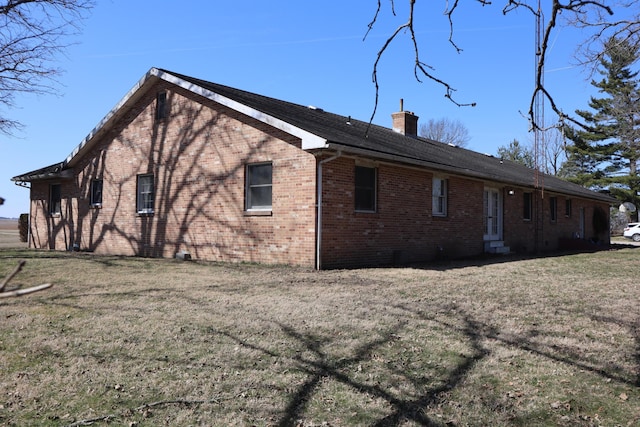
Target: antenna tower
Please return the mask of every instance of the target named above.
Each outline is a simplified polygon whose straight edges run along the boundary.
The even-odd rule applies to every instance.
[[[534,180],[535,188],[541,190],[543,195],[544,188],[543,175],[541,171],[544,166],[545,152],[545,133],[544,128],[545,124],[544,111],[544,96],[540,88],[544,87],[544,68],[541,49],[542,49],[543,15],[541,5],[541,0],[538,0],[538,7],[536,17],[535,58],[535,83],[534,114],[532,126],[534,133]]]
[[[532,129],[534,133],[534,201],[533,205],[534,209],[534,241],[535,251],[538,252],[541,247],[541,240],[544,235],[543,231],[544,223],[544,180],[542,169],[544,167],[545,151],[545,135],[544,128],[545,124],[544,117],[544,98],[543,93],[540,89],[544,86],[544,65],[542,53],[543,16],[541,4],[541,0],[538,0],[538,7],[536,17],[535,56],[535,69],[534,76],[535,82],[534,105]]]

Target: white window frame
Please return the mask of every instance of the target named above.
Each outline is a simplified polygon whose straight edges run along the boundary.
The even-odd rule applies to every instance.
[[[245,210],[249,212],[262,211],[267,212],[272,211],[273,201],[273,166],[272,162],[262,162],[258,163],[247,164],[245,168]],[[271,180],[267,183],[252,183],[252,170],[256,167],[266,166],[267,165],[271,167]],[[252,189],[264,188],[269,188],[271,191],[270,205],[255,205],[252,199]]]
[[[103,179],[95,179],[91,181],[90,188],[90,205],[93,207],[102,207],[103,191]],[[96,195],[96,186],[99,185],[99,191]],[[95,197],[98,195],[99,193],[99,197]]]
[[[448,183],[446,178],[440,177],[434,177],[432,181],[432,215],[439,217],[447,217],[448,193]]]
[[[154,174],[141,174],[137,176],[136,201],[136,210],[138,214],[154,214],[155,196],[155,191]],[[150,183],[150,191],[148,185]],[[149,180],[149,182],[142,182]]]

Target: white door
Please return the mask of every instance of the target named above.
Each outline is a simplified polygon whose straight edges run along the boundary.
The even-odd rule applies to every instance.
[[[502,203],[501,192],[496,189],[490,188],[485,188],[484,193],[484,226],[485,224],[484,237],[484,241],[501,240],[502,236]]]

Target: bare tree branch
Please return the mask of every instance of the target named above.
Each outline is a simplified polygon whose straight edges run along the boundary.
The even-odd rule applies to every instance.
[[[21,271],[26,262],[27,261],[21,260],[16,267],[0,284],[0,299],[5,298],[22,296],[43,290],[52,287],[52,284],[44,284],[31,287],[23,289],[16,289],[9,291],[4,290],[6,286],[10,281],[16,275]]]
[[[585,41],[575,48],[581,52],[581,65],[596,67],[603,54],[604,41],[614,37],[640,46],[640,9],[635,1],[559,0],[552,0],[547,13],[538,9],[538,0],[506,0],[502,10],[503,16],[523,8],[534,16],[548,19],[542,35],[535,74],[535,86],[531,97],[528,115],[532,130],[541,130],[545,124],[538,123],[534,113],[536,98],[542,97],[563,122],[570,122],[582,127],[587,126],[579,120],[565,113],[544,85],[544,68],[550,53],[549,42],[559,27],[570,27],[585,31]],[[416,34],[415,0],[406,0],[409,6],[408,20],[398,27],[386,40],[377,54],[373,69],[373,81],[375,88],[375,102],[371,122],[377,110],[380,87],[378,81],[378,67],[382,57],[392,43],[401,34],[408,33],[412,41],[414,53],[414,76],[420,83],[423,76],[444,87],[445,97],[458,106],[472,106],[476,103],[460,103],[453,98],[454,88],[447,80],[435,75],[433,65],[422,61]],[[459,54],[463,49],[454,41],[455,27],[455,15],[464,3],[459,0],[445,0],[445,15],[449,23],[449,42]],[[377,0],[377,9],[373,20],[369,23],[367,34],[371,31],[379,19],[382,7],[382,0]],[[475,0],[483,6],[492,5],[490,0]],[[611,19],[618,14],[623,14],[620,19]],[[550,3],[545,0],[544,4],[547,9]],[[395,15],[394,1],[390,0]]]
[[[42,94],[55,92],[56,78],[62,71],[54,65],[58,56],[71,44],[68,40],[79,32],[79,24],[93,5],[93,0],[0,0],[0,105],[6,109],[15,108],[15,95],[19,93],[29,93]],[[0,133],[11,134],[21,127],[21,123],[6,117],[0,117]]]
[[[190,406],[206,404],[217,404],[222,403],[220,399],[213,398],[213,399],[194,400],[180,399],[160,401],[141,405],[135,408],[124,411],[120,414],[110,414],[87,419],[80,420],[67,425],[67,427],[72,427],[89,426],[97,422],[104,421],[111,421],[124,416],[124,414],[132,412],[139,412],[148,410],[155,407],[174,405],[179,405]]]
[[[375,88],[375,98],[373,111],[370,120],[372,122],[377,111],[379,96],[378,67],[384,53],[395,39],[404,31],[409,33],[414,49],[414,76],[418,82],[422,82],[421,75],[445,87],[445,97],[458,106],[475,106],[475,103],[460,103],[453,98],[454,88],[445,81],[437,77],[432,73],[433,67],[422,61],[420,57],[418,43],[416,37],[414,26],[414,20],[416,0],[409,0],[409,10],[407,22],[398,26],[389,38],[385,42],[382,47],[378,52],[373,67],[372,78]],[[367,35],[377,21],[381,6],[381,0],[378,0],[378,8],[374,17],[368,27]],[[394,7],[393,0],[390,0],[393,9]],[[457,5],[458,0],[455,1],[454,10]],[[487,3],[483,0],[479,0],[482,4]],[[392,13],[395,15],[395,8]]]
[[[26,263],[26,261],[22,260],[21,260],[13,271],[7,276],[5,278],[0,285],[0,293],[3,292],[6,286],[11,279],[17,274],[18,274]]]
[[[0,298],[5,298],[22,296],[33,293],[50,288],[53,285],[49,283],[50,284],[44,284],[22,289],[15,290],[11,291],[1,292],[0,294]]]

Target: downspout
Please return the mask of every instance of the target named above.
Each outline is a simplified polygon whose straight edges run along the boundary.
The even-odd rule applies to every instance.
[[[321,252],[322,230],[322,176],[323,178],[322,168],[323,164],[335,160],[341,156],[341,151],[339,151],[334,155],[326,159],[322,160],[318,162],[317,173],[317,221],[316,244],[316,270],[320,270],[321,266]]]
[[[30,196],[29,204],[28,223],[27,242],[28,243],[27,248],[31,248],[31,239],[32,235],[31,228],[31,222],[32,214],[31,216],[32,208],[31,198]]]

